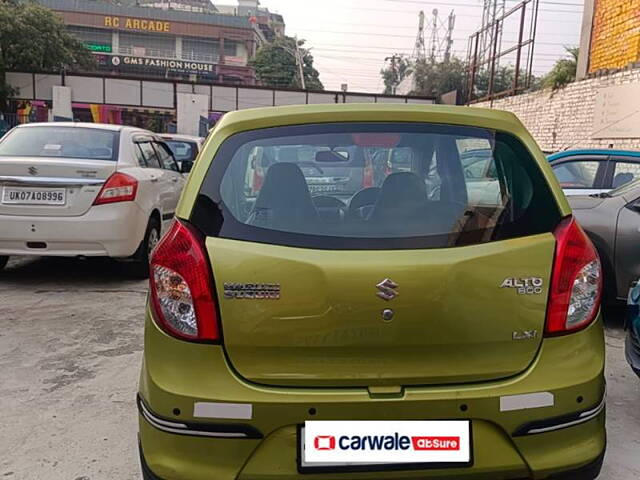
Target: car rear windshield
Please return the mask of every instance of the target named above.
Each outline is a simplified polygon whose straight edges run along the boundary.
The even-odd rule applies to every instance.
[[[475,244],[551,231],[560,219],[558,206],[535,160],[518,139],[510,135],[479,128],[417,123],[342,123],[271,128],[235,134],[222,144],[205,179],[192,214],[191,221],[208,235],[257,242],[312,248],[339,249],[376,249],[439,248]]]
[[[73,127],[60,127],[52,125],[45,126],[17,128],[11,131],[0,143],[0,156],[58,157],[65,158],[92,159],[117,161],[118,132],[93,128]]]
[[[171,140],[165,139],[164,141],[169,147],[173,153],[176,160],[180,162],[183,161],[194,161],[197,155],[198,151],[197,146],[195,142],[191,142],[178,140]]]

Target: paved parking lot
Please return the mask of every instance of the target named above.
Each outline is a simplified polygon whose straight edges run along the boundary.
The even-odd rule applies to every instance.
[[[146,293],[146,282],[125,280],[117,264],[107,260],[45,259],[19,259],[11,260],[6,274],[0,275],[0,402],[3,418],[0,436],[0,480],[92,480],[111,479],[126,480],[139,478],[136,439],[136,412],[134,398],[142,349],[142,315]],[[602,479],[619,480],[635,480],[640,478],[640,382],[624,363],[623,338],[618,315],[611,314],[607,320],[608,380],[609,389],[608,408],[609,447]]]

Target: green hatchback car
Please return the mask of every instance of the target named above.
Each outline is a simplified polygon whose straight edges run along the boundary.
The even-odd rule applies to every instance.
[[[596,479],[605,451],[604,341],[600,305],[602,272],[596,251],[576,221],[545,157],[520,122],[510,113],[462,107],[375,104],[299,106],[247,110],[226,114],[209,137],[184,190],[174,223],[152,254],[143,361],[138,398],[140,455],[145,480],[456,479]],[[482,174],[468,172],[469,156],[482,155]],[[402,168],[387,168],[393,158],[401,158]]]

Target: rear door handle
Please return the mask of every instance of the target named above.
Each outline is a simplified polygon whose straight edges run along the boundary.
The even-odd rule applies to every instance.
[[[155,183],[159,182],[158,181],[158,178],[154,177],[151,177],[150,182]]]
[[[170,180],[175,183],[178,181],[178,178],[175,178],[175,177]]]

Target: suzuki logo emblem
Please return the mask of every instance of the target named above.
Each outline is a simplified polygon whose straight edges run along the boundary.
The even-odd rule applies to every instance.
[[[38,173],[38,169],[36,167],[32,166],[28,168],[28,173],[33,176],[36,176]]]
[[[375,294],[382,299],[388,301],[392,300],[400,294],[396,290],[399,285],[392,280],[387,278],[380,282],[376,286],[379,291]]]

